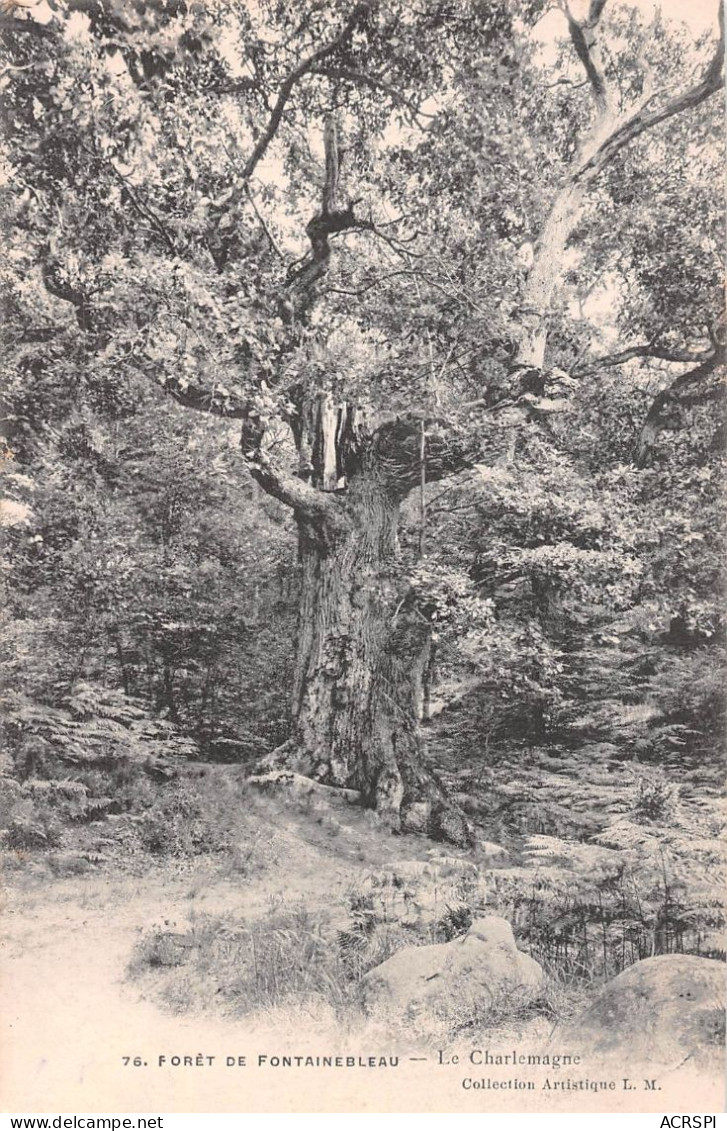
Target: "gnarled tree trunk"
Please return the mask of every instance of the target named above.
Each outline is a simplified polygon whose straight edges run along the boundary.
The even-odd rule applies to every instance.
[[[271,764],[288,767],[327,784],[354,789],[395,831],[422,831],[460,844],[471,839],[468,822],[448,797],[428,762],[420,726],[424,680],[431,652],[431,628],[409,590],[399,550],[398,529],[401,502],[418,478],[418,439],[416,425],[399,422],[368,430],[346,405],[333,406],[329,396],[321,395],[303,411],[297,437],[302,471],[317,507],[295,506],[302,569],[295,680],[292,698],[293,734],[290,743],[273,755]]]
[[[300,521],[302,583],[296,675],[293,700],[296,765],[320,781],[356,789],[392,828],[419,829],[457,841],[467,839],[466,823],[449,802],[426,763],[420,728],[423,677],[431,645],[429,624],[403,592],[397,577],[397,529],[399,504],[374,472],[355,478],[346,496],[346,524],[334,538],[324,542],[308,521]]]

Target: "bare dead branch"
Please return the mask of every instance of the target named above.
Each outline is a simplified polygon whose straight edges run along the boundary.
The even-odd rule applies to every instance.
[[[255,458],[245,457],[245,463],[251,475],[267,494],[293,509],[297,514],[313,521],[318,521],[334,528],[345,522],[345,517],[335,496],[330,493],[320,491],[306,482],[275,467],[265,455],[258,453]]]
[[[325,176],[322,200],[322,211],[324,215],[330,214],[335,210],[338,198],[339,164],[338,126],[334,114],[329,114],[325,120],[324,130]]]

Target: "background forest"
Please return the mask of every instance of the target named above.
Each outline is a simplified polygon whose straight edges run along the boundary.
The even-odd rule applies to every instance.
[[[12,866],[58,875],[233,853],[260,834],[246,776],[298,734],[290,703],[306,567],[300,549],[318,497],[339,504],[350,468],[327,468],[325,406],[362,405],[372,435],[412,452],[412,473],[399,492],[396,548],[382,566],[389,618],[425,633],[417,725],[422,764],[480,840],[508,850],[508,863],[489,872],[489,901],[512,921],[520,942],[564,977],[607,975],[655,952],[721,956],[724,696],[723,539],[723,119],[717,20],[696,29],[630,4],[553,5],[527,0],[371,4],[101,0],[5,5],[0,21],[5,137],[2,196],[4,557],[2,830]],[[616,147],[573,208],[542,324],[533,327],[532,286],[555,201],[604,115],[623,123],[632,112],[653,118]],[[450,938],[473,914],[464,889],[436,928]],[[309,472],[301,422],[317,406]],[[367,935],[354,900],[350,932]],[[261,863],[251,848],[239,875]]]

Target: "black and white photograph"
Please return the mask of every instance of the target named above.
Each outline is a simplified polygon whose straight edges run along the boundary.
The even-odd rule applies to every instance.
[[[0,1097],[5,1113],[139,1113],[151,1128],[163,1113],[709,1113],[723,1110],[725,1011],[725,432],[725,99],[722,0],[0,0],[0,149],[2,650]]]

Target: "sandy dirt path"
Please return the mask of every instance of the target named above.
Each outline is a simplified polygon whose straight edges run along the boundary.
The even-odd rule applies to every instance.
[[[230,1026],[208,1020],[202,1023],[163,1015],[125,980],[125,969],[141,930],[153,922],[183,920],[188,909],[180,892],[164,892],[158,880],[147,883],[142,894],[128,892],[128,882],[109,881],[104,893],[96,882],[62,885],[62,902],[37,901],[32,908],[11,905],[4,916],[6,929],[3,965],[2,1069],[4,1108],[11,1111],[136,1110],[153,1106],[159,1087],[141,1077],[145,1069],[123,1068],[122,1057],[141,1055],[148,1060],[156,1050],[197,1054],[203,1047],[222,1043]],[[176,1084],[185,1092],[193,1082],[187,1073]]]
[[[347,866],[322,869],[319,852],[299,842],[295,844],[296,888],[291,891],[290,870],[282,866],[253,882],[240,878],[222,878],[204,867],[177,875],[168,867],[140,877],[101,875],[43,882],[9,891],[2,917],[1,1063],[0,1090],[3,1110],[13,1112],[96,1112],[245,1110],[248,1072],[220,1063],[228,1057],[251,1056],[280,1042],[280,1035],[257,1024],[254,1039],[243,1020],[169,1015],[144,998],[125,972],[141,932],[166,921],[184,930],[191,914],[228,912],[258,918],[275,900],[305,895],[309,904],[321,906],[342,894],[354,871]],[[204,1056],[204,1066],[172,1068],[172,1056]],[[140,1057],[146,1066],[124,1066],[123,1057]],[[159,1056],[168,1058],[160,1068]]]
[[[245,885],[212,874],[178,875],[166,868],[140,877],[95,875],[41,883],[11,892],[3,914],[1,1060],[0,1093],[4,1112],[53,1114],[213,1112],[353,1112],[620,1111],[643,1110],[720,1111],[722,1082],[696,1079],[693,1090],[684,1074],[658,1099],[651,1093],[630,1094],[549,1096],[542,1093],[467,1089],[463,1081],[487,1075],[464,1065],[468,1049],[462,1047],[461,1065],[440,1063],[435,1049],[426,1049],[427,1061],[415,1061],[374,1024],[353,1040],[331,1025],[327,1030],[301,1014],[256,1020],[169,1015],[142,997],[137,984],[126,978],[126,968],[142,930],[163,922],[187,924],[192,906],[198,911],[260,914],[289,880],[284,871]],[[298,847],[298,885],[305,885],[311,905],[333,902],[351,880],[352,867],[327,865],[314,850],[305,859]],[[284,1055],[400,1057],[396,1066],[326,1068],[258,1066],[257,1057]],[[172,1065],[172,1057],[193,1057],[192,1065]],[[124,1065],[123,1057],[140,1057],[142,1066]]]

